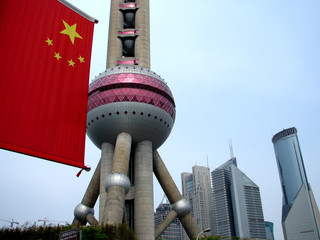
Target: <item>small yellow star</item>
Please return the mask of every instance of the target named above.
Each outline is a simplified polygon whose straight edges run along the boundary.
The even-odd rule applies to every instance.
[[[80,63],[84,63],[85,62],[83,57],[80,55],[78,59],[79,59]]]
[[[75,64],[72,59],[70,60],[68,60],[69,66],[75,67],[74,66]]]
[[[74,43],[75,38],[79,38],[82,39],[82,37],[76,32],[76,28],[77,24],[75,24],[71,26],[63,20],[62,20],[65,27],[66,28],[59,33],[68,35],[73,45]]]
[[[54,41],[48,38],[47,39],[45,42],[47,42],[48,46],[53,45],[52,41],[53,42]]]
[[[56,53],[56,51],[54,56],[59,62],[60,58],[62,58],[60,55],[60,53]]]

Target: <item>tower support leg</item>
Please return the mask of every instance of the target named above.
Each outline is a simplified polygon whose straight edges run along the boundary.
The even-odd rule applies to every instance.
[[[154,151],[153,158],[153,171],[166,195],[171,204],[176,204],[180,202],[184,199],[183,198],[173,180],[165,165],[157,151]],[[187,213],[180,214],[176,211],[179,219],[183,226],[186,232],[190,239],[193,239],[197,237],[197,236],[201,231],[197,225],[196,222],[192,216],[190,211]],[[178,209],[175,210],[179,210],[179,207]]]
[[[155,230],[155,239],[157,239],[165,230],[172,222],[177,216],[177,213],[173,210],[171,210],[165,218],[157,227]]]
[[[134,211],[134,230],[136,237],[140,240],[147,240],[154,239],[154,214],[153,191],[153,154],[152,145],[151,141],[142,141],[136,145],[134,159],[134,185],[135,190]]]
[[[97,200],[99,195],[100,181],[100,174],[101,164],[101,160],[100,160],[93,175],[85,193],[81,202],[81,204],[89,208],[93,208]],[[85,221],[80,221],[79,219],[75,218],[73,221],[72,225],[78,226],[86,223],[83,222]],[[84,218],[85,220],[86,216],[83,216]]]
[[[128,180],[127,175],[129,164],[130,155],[132,139],[130,135],[126,133],[120,133],[117,137],[113,159],[112,172],[107,178],[105,185],[107,192],[104,218],[102,223],[105,223],[113,225],[121,224],[122,222],[124,210],[124,202],[125,196],[127,192],[130,188],[130,183],[127,190],[125,184],[126,186]]]
[[[112,169],[112,163],[114,151],[114,145],[106,142],[102,144],[101,149],[101,160],[100,183],[100,192],[99,213],[99,222],[102,223],[103,221],[104,215],[104,211],[106,200],[107,192],[105,191],[104,184],[107,176],[111,173]]]

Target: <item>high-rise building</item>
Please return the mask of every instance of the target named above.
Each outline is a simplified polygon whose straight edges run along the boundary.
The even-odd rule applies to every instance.
[[[212,228],[212,200],[211,196],[212,194],[212,190],[210,176],[210,170],[208,167],[196,166],[192,166],[192,173],[187,173],[185,172],[181,174],[182,184],[182,192],[184,197],[190,202],[192,214],[196,221],[198,225],[201,229]]]
[[[226,236],[235,236],[235,232],[233,215],[232,204],[231,191],[230,170],[230,166],[233,165],[237,166],[236,158],[232,158],[222,165],[211,172],[213,189],[213,208],[214,216],[213,214],[214,224],[213,229],[215,235]]]
[[[95,78],[89,86],[87,121],[87,134],[91,140],[101,151],[101,158],[81,203],[76,207],[73,225],[79,225],[89,223],[94,225],[101,224],[117,225],[126,222],[133,230],[138,239],[143,240],[154,239],[164,231],[167,226],[178,217],[189,237],[194,238],[201,232],[191,214],[191,208],[189,202],[182,197],[157,150],[165,142],[173,127],[175,119],[175,103],[170,89],[161,77],[150,70],[150,40],[149,17],[149,0],[111,0],[111,5],[107,57],[107,69]],[[153,182],[153,172],[157,178],[172,206],[170,218],[166,218],[155,230],[154,221]],[[93,217],[93,208],[100,194],[99,221]]]
[[[274,240],[274,234],[273,223],[268,221],[265,221],[266,234],[267,238],[265,239],[270,240]]]
[[[272,139],[277,163],[283,195],[282,218],[282,225],[284,236],[286,240],[298,240],[302,239],[307,240],[319,240],[320,222],[319,211],[312,192],[310,184],[308,182],[297,134],[297,129],[293,127],[293,128],[286,129],[274,135]]]
[[[180,222],[178,218],[174,218],[174,219],[171,223],[166,229],[158,238],[158,239],[167,240],[181,240],[182,238],[182,227]],[[172,207],[168,200],[166,196],[165,196],[162,201],[156,209],[155,216],[155,226],[157,227],[168,215],[172,209]]]
[[[236,158],[232,157],[229,161],[212,171],[213,199],[214,235],[218,235],[228,237],[235,236],[243,238],[266,239],[266,234],[262,207],[259,187],[240,170],[237,166]]]

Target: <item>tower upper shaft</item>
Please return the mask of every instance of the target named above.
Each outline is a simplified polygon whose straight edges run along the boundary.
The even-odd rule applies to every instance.
[[[117,65],[126,64],[132,65],[135,64],[143,67],[150,68],[150,31],[149,8],[149,0],[130,1],[116,0],[112,0],[111,5],[109,29],[107,59],[107,68],[111,68]]]

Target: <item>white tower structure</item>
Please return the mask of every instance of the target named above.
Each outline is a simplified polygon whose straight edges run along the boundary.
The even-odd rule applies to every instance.
[[[150,70],[149,0],[111,0],[111,6],[108,42],[107,69],[94,79],[89,88],[87,122],[87,134],[92,141],[101,151],[101,158],[86,192],[80,204],[76,207],[74,225],[87,224],[107,224],[116,225],[127,222],[139,240],[148,240],[153,239],[160,235],[173,220],[178,217],[189,237],[194,238],[201,232],[191,214],[189,202],[183,198],[170,175],[157,150],[165,141],[171,132],[175,119],[175,103],[170,89],[160,76]],[[164,221],[155,230],[154,221],[153,174],[154,173],[169,200],[172,205],[172,211]],[[93,217],[93,208],[100,194],[99,213],[99,221]]]

